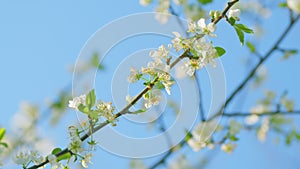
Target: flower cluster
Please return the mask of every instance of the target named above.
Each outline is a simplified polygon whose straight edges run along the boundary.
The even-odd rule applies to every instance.
[[[69,106],[68,104],[69,107],[74,109],[77,110],[78,110],[78,106],[81,104],[85,104],[86,100],[86,95],[81,95],[81,96],[73,98],[74,99],[69,101]]]
[[[73,109],[78,110],[85,114],[87,114],[90,120],[92,120],[93,123],[97,123],[99,118],[99,117],[103,117],[111,123],[114,124],[115,119],[115,115],[113,113],[115,109],[111,102],[105,102],[100,100],[96,102],[96,98],[94,90],[92,90],[87,94],[89,95],[82,95],[78,97],[76,97],[69,101],[69,107]]]
[[[218,57],[219,57],[219,55],[216,48],[212,45],[212,43],[208,41],[205,35],[212,37],[216,37],[216,34],[212,33],[215,31],[216,27],[214,23],[205,24],[205,19],[201,18],[199,21],[195,22],[190,22],[188,26],[188,31],[186,32],[191,33],[195,35],[190,38],[183,39],[179,32],[174,32],[172,33],[176,36],[175,37],[172,41],[173,45],[177,52],[183,49],[185,50],[189,50],[191,54],[191,56],[188,61],[187,59],[184,63],[177,71],[182,71],[186,74],[190,76],[193,76],[195,71],[200,69],[204,67],[210,63],[214,68],[215,64],[215,63],[214,59]]]
[[[156,20],[157,20],[161,23],[163,24],[167,22],[170,16],[169,11],[168,12],[171,3],[170,0],[159,0],[159,5],[155,10],[156,14],[155,16]]]
[[[84,168],[88,168],[88,163],[91,163],[92,153],[90,152],[94,150],[95,149],[90,147],[90,149],[89,150],[85,150],[83,146],[83,143],[79,135],[80,132],[78,128],[74,126],[71,126],[68,128],[69,134],[71,141],[68,146],[68,148],[73,154],[78,155],[79,153],[86,152],[85,155],[81,156],[79,156],[81,159],[81,163]],[[96,142],[92,140],[88,142],[90,146],[94,146],[96,143]]]
[[[80,139],[79,132],[78,128],[74,126],[70,126],[68,129],[69,134],[71,142],[69,143],[68,148],[71,152],[75,154],[80,153],[83,151],[84,151],[82,140]]]
[[[217,125],[215,121],[211,121],[207,122],[203,122],[198,125],[192,132],[192,136],[188,141],[189,146],[195,151],[198,151],[208,146],[208,147],[212,147],[212,146],[210,142],[211,136],[213,132],[214,132],[217,127]]]
[[[84,168],[88,168],[88,163],[92,164],[91,160],[93,155],[90,153],[86,153],[88,154],[85,154],[81,160],[81,163]]]
[[[98,101],[98,103],[96,105],[96,109],[99,113],[99,115],[106,118],[110,123],[114,123],[115,119],[115,117],[113,113],[115,109],[112,105],[112,102],[108,102]]]
[[[126,80],[130,83],[134,83],[141,79],[145,80],[144,84],[149,87],[153,82],[154,84],[154,88],[156,88],[154,91],[154,89],[149,90],[146,94],[142,95],[145,101],[144,105],[147,109],[154,105],[156,105],[160,102],[161,98],[161,94],[159,90],[155,90],[157,89],[165,89],[168,95],[172,94],[171,93],[171,87],[174,83],[169,73],[170,73],[170,61],[172,57],[170,55],[170,51],[172,47],[170,44],[166,46],[165,45],[161,45],[157,50],[154,50],[150,51],[149,55],[153,60],[149,62],[148,61],[147,67],[142,67],[140,71],[132,67],[130,70],[130,74]],[[131,99],[130,96],[126,96],[126,101],[130,103]]]
[[[32,162],[35,164],[39,164],[44,161],[44,158],[36,151],[28,151],[30,152],[26,151],[21,151],[17,153],[14,159],[13,159],[16,164],[21,165],[22,165],[24,169],[25,168]]]
[[[145,100],[145,108],[149,109],[151,107],[154,105],[158,105],[162,98],[161,95],[160,90],[151,90],[143,96]]]
[[[52,169],[55,169],[62,168],[62,164],[60,163],[55,155],[51,154],[47,156],[47,158],[49,162],[52,167]]]

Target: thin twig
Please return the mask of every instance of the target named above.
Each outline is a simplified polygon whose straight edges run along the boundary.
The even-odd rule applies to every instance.
[[[237,112],[223,113],[222,116],[231,117],[245,117],[253,115],[261,116],[274,115],[300,115],[300,110],[296,110],[294,111],[290,111],[292,112],[286,111],[271,111],[260,113],[243,112]]]
[[[217,24],[222,18],[226,17],[226,15],[229,10],[233,5],[239,1],[240,0],[232,0],[234,1],[227,2],[227,5],[221,14],[222,15],[216,18],[216,19],[212,21],[212,23]]]
[[[198,87],[199,101],[199,110],[200,118],[202,122],[206,121],[205,113],[204,112],[203,101],[202,92],[199,79],[197,75],[197,72],[195,72],[195,76],[194,74],[195,80],[196,82]]]

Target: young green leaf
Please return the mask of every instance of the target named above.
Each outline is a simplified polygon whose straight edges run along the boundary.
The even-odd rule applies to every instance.
[[[242,24],[235,24],[234,27],[239,29],[244,32],[247,33],[253,34],[254,33],[253,30]]]
[[[69,159],[70,159],[72,155],[70,155],[72,154],[68,152],[68,153],[62,155],[58,157],[57,158],[58,161]]]
[[[232,17],[231,17],[227,20],[233,27],[235,24],[236,20]]]
[[[246,45],[249,49],[251,53],[254,53],[256,50],[255,46],[250,42],[248,41],[247,40]]]
[[[51,153],[51,154],[55,155],[62,151],[61,148],[54,148]]]
[[[0,142],[0,145],[5,146],[3,147],[8,148],[8,144],[4,142]]]
[[[281,59],[281,60],[285,60],[290,58],[290,56],[296,55],[298,52],[298,50],[294,49],[290,49],[292,50],[288,50],[284,51],[284,54],[282,58]]]
[[[199,3],[204,4],[202,5],[208,4],[212,2],[212,0],[198,0]]]
[[[97,121],[98,119],[99,114],[98,116],[99,113],[96,111],[90,110],[92,111],[90,111],[87,113],[91,119],[93,119]]]
[[[243,30],[242,32],[239,28],[235,27],[235,30],[238,36],[239,40],[242,46],[243,44],[244,46],[244,35]]]
[[[145,109],[141,109],[130,113],[131,114],[138,114],[146,112],[146,110]]]
[[[191,132],[187,130],[186,131],[186,135],[185,139],[186,141],[190,140],[193,136]]]
[[[155,82],[155,86],[159,89],[164,89],[165,87],[161,82],[157,82],[156,84]]]
[[[92,90],[88,93],[88,94],[86,98],[86,105],[90,108],[94,106],[96,101],[96,97],[94,89]]]
[[[95,53],[92,58],[90,62],[91,66],[92,66],[100,70],[103,70],[104,68],[102,64],[100,64],[99,56],[98,53]]]
[[[90,109],[89,107],[82,104],[81,103],[78,107],[79,111],[81,111],[81,112],[86,114],[89,113]]]
[[[216,49],[218,56],[217,56],[214,58],[220,57],[226,53],[225,49],[224,49],[221,47],[213,47]]]
[[[4,129],[6,128],[1,128],[0,131],[0,141],[4,138],[6,130]]]
[[[286,8],[287,7],[287,3],[286,2],[282,2],[277,5],[282,8]]]
[[[230,135],[228,138],[232,141],[238,141],[240,139],[238,138],[234,135]]]

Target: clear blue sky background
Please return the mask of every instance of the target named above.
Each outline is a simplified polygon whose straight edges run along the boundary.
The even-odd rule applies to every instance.
[[[74,64],[80,50],[90,36],[98,29],[111,21],[130,14],[153,11],[151,7],[146,8],[139,5],[138,1],[73,1],[69,0],[61,1],[39,1],[35,0],[27,1],[7,1],[1,0],[0,5],[0,74],[1,80],[0,91],[1,95],[0,126],[10,128],[10,121],[14,113],[18,111],[20,102],[28,101],[44,105],[46,98],[55,98],[58,91],[72,80],[72,75],[67,70],[68,66]],[[287,168],[291,169],[299,167],[300,163],[297,157],[300,150],[300,144],[294,143],[287,148],[283,142],[275,144],[272,136],[264,143],[257,142],[254,132],[243,132],[240,136],[239,146],[233,154],[229,155],[222,152],[214,154],[211,163],[206,167],[210,169],[215,168],[255,168],[259,169],[270,168],[276,169]],[[255,103],[255,99],[263,96],[262,92],[265,88],[276,90],[281,93],[285,90],[289,90],[289,97],[296,99],[296,108],[299,108],[298,101],[300,97],[300,81],[298,76],[300,59],[298,55],[285,62],[279,61],[280,54],[276,53],[267,63],[269,75],[266,83],[256,91],[246,95],[248,99],[244,106],[234,105],[230,106],[230,110],[247,110]],[[244,67],[244,62],[248,52],[245,48],[241,48],[233,31],[223,23],[218,28],[219,39],[216,43],[226,47],[227,53],[222,60],[224,65],[227,81],[227,93],[233,90],[242,79],[248,69]],[[259,49],[264,53],[272,44],[285,27],[288,19],[286,11],[276,9],[271,18],[265,21],[264,25],[267,29],[260,43]],[[94,164],[90,168],[129,168],[127,159],[116,156],[99,149],[94,158]],[[62,119],[63,123],[50,130],[46,127],[47,133],[59,147],[67,144],[66,130],[72,121],[76,122],[74,114],[70,114]],[[300,28],[297,23],[282,45],[299,49]],[[193,162],[197,164],[197,158],[190,150],[186,149]],[[225,5],[221,3],[212,7],[216,9]],[[159,46],[160,42],[156,42],[149,47]],[[242,93],[236,100],[240,99],[247,93]],[[153,158],[148,161],[149,165],[156,159]],[[199,156],[204,155],[200,151]],[[130,45],[135,44],[130,41]],[[120,48],[126,50],[126,47]],[[204,87],[209,85],[205,83]]]

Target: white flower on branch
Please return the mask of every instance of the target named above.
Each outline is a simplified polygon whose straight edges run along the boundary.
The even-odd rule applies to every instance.
[[[174,47],[177,52],[181,50],[183,48],[182,45],[182,37],[180,33],[178,32],[172,32],[175,36],[175,37],[172,41]]]
[[[230,9],[228,13],[228,18],[232,18],[231,17],[236,20],[239,21],[240,20],[239,15],[240,17],[240,9]]]
[[[144,95],[145,105],[144,103],[145,108],[149,109],[150,108],[154,105],[158,105],[162,98],[160,90],[151,90],[145,94]]]
[[[214,23],[210,23],[207,25],[206,26],[205,20],[206,19],[202,18],[197,22],[198,27],[200,28],[201,32],[208,35],[212,37],[216,37],[218,35],[214,34],[213,33],[216,29],[216,27]]]
[[[79,139],[75,139],[71,140],[71,141],[68,146],[68,148],[71,152],[76,154],[79,153],[83,152],[84,150],[82,141]]]
[[[90,153],[86,154],[85,154],[81,161],[81,165],[85,168],[88,168],[88,163],[92,164],[91,159],[93,155]]]
[[[140,77],[140,76],[139,72],[136,68],[132,67],[130,69],[130,74],[127,78],[127,81],[130,83],[134,83],[138,81]]]
[[[195,151],[198,151],[208,146],[209,144],[210,139],[213,132],[216,129],[217,125],[215,121],[211,121],[207,122],[202,122],[193,130],[191,134],[192,134],[192,139],[191,137],[188,141],[189,146]]]
[[[197,26],[196,22],[189,22],[188,27],[188,28],[187,32],[194,33],[196,33],[198,29],[198,24]]]
[[[260,141],[263,142],[266,140],[266,137],[269,130],[269,125],[270,121],[269,123],[269,118],[263,118],[261,123],[262,123],[260,127],[257,132],[257,136]]]
[[[116,107],[112,106],[112,102],[107,102],[99,101],[96,106],[97,110],[98,110],[100,115],[106,118],[109,122],[113,122],[115,121],[115,117],[113,113],[115,109],[115,108]]]
[[[57,157],[55,155],[51,154],[47,156],[47,158],[49,162],[51,165],[52,169],[57,169],[61,167],[61,164],[57,161]]]
[[[158,20],[161,24],[165,24],[168,20],[170,16],[169,11],[168,12],[170,5],[170,0],[161,0],[159,1],[159,5],[155,10],[156,14],[155,16],[156,20]]]
[[[225,152],[230,154],[231,153],[232,153],[237,146],[236,144],[228,143],[224,144],[221,145],[221,150]]]
[[[31,161],[31,157],[29,153],[27,152],[21,152],[21,151],[17,153],[14,159],[13,159],[16,164],[20,165],[25,166]]]
[[[229,134],[231,135],[235,135],[239,133],[243,126],[238,122],[232,119],[230,119],[229,124]]]
[[[87,95],[81,95],[81,96],[73,98],[74,99],[69,101],[69,106],[68,104],[69,107],[74,109],[77,110],[78,110],[78,106],[81,104],[85,104],[86,96]]]
[[[153,0],[141,0],[139,1],[140,5],[144,6],[148,6],[152,1]]]
[[[159,46],[158,50],[154,50],[150,51],[149,56],[153,58],[155,61],[158,60],[162,59],[166,59],[169,53],[172,46],[170,43],[167,47],[167,48],[163,45]]]
[[[31,159],[34,163],[35,164],[39,164],[43,162],[44,160],[43,156],[42,156],[36,151],[30,151]]]
[[[295,12],[299,14],[300,12],[300,0],[287,0],[287,4],[290,9]]]
[[[258,122],[259,118],[258,115],[254,114],[251,115],[245,118],[245,123],[249,125],[252,125]]]
[[[167,81],[163,81],[162,84],[164,85],[165,89],[169,96],[170,94],[171,96],[171,86],[175,83],[173,81],[169,80]]]
[[[13,159],[14,162],[19,165],[26,166],[31,162],[33,162],[35,164],[39,164],[44,161],[44,159],[37,151],[33,150],[29,152],[27,151],[22,151],[18,152],[14,158]]]
[[[200,60],[194,59],[190,59],[192,60],[188,60],[187,63],[186,61],[184,67],[183,68],[189,76],[193,76],[195,71],[201,69],[203,65],[198,61]]]

